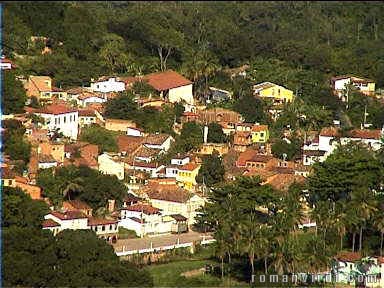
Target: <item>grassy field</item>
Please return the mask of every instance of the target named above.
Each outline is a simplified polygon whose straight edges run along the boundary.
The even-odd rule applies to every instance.
[[[228,287],[229,282],[227,276],[222,282],[220,277],[216,277],[212,275],[208,274],[203,274],[198,276],[188,277],[181,276],[181,273],[205,267],[206,264],[217,264],[217,262],[210,260],[201,260],[191,259],[189,260],[176,261],[171,263],[147,266],[145,269],[149,271],[153,278],[155,287]],[[230,287],[250,287],[245,283],[240,283],[231,278]]]

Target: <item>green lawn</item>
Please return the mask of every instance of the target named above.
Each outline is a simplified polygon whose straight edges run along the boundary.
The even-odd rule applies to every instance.
[[[186,278],[186,277],[179,275],[182,273],[188,271],[205,267],[206,264],[217,264],[217,262],[210,260],[192,260],[183,260],[165,264],[153,265],[147,266],[145,269],[149,271],[153,278],[155,287],[224,287],[228,286],[228,280],[226,277],[223,284],[221,279],[212,275],[208,274],[191,277]],[[245,283],[240,283],[231,278],[231,287],[250,287]]]

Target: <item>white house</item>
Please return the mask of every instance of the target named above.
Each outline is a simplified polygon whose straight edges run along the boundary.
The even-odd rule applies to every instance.
[[[337,148],[339,144],[344,145],[351,141],[360,142],[366,145],[371,149],[375,151],[381,148],[382,144],[381,139],[383,136],[383,130],[376,129],[372,130],[364,129],[355,129],[347,132],[345,136],[342,136],[339,129],[334,127],[326,127],[321,130],[319,137],[310,143],[306,143],[302,148],[303,152],[303,165],[311,165],[317,161],[322,162]]]
[[[193,83],[192,82],[176,72],[172,70],[168,70],[166,71],[149,74],[144,76],[143,79],[145,81],[157,91],[159,92],[161,97],[167,100],[172,103],[180,102],[184,101],[186,104],[193,105],[194,103],[192,88]]]
[[[144,204],[133,204],[135,205],[128,206],[120,210],[120,219],[119,226],[130,230],[134,230],[138,236],[142,237],[148,234],[157,234],[171,231],[163,223],[161,214],[160,209],[155,208],[150,205]]]
[[[59,132],[63,133],[63,135],[72,139],[77,140],[78,132],[78,112],[76,109],[70,108],[64,105],[60,104],[52,104],[36,111],[35,114],[36,114],[44,118],[45,122],[43,129],[47,129],[52,132],[57,129]]]
[[[38,169],[48,169],[53,167],[57,167],[58,165],[57,161],[50,155],[42,154],[41,153],[38,157]]]
[[[89,93],[83,93],[77,97],[77,104],[83,107],[85,107],[90,104],[97,103],[102,103],[107,102],[108,98],[99,94]]]
[[[173,137],[169,135],[165,134],[153,134],[155,135],[150,135],[145,138],[143,142],[144,145],[149,148],[158,149],[163,151],[164,152],[168,151],[170,148],[172,143],[175,141]]]
[[[165,167],[165,177],[168,178],[176,178],[178,174],[180,166],[178,165],[169,165]]]
[[[91,230],[95,232],[98,237],[114,243],[117,239],[118,231],[118,221],[116,220],[103,219],[101,218],[89,217],[82,212],[73,210],[63,212],[53,211],[43,217],[46,219],[43,222],[43,229],[49,230],[55,235],[56,235],[63,230],[68,229],[75,230],[82,229]]]
[[[360,92],[366,95],[374,95],[375,91],[375,82],[372,80],[365,78],[358,77],[351,75],[343,75],[345,76],[340,76],[332,77],[331,81],[331,85],[334,93],[335,94],[344,101],[346,100],[346,91],[347,85],[352,85],[356,87]]]
[[[109,77],[111,78],[105,77],[101,77],[98,81],[91,83],[91,90],[97,92],[101,92],[105,93],[112,92],[121,92],[126,90],[126,86],[125,82],[121,81],[120,81],[115,77]]]
[[[14,68],[15,68],[15,67],[11,60],[10,60],[6,58],[4,57],[6,56],[2,56],[0,60],[0,69],[3,70],[10,70]]]
[[[149,174],[151,178],[157,178],[159,175],[161,170],[165,168],[165,166],[157,163],[152,162],[148,163],[143,161],[134,161],[132,164],[128,165],[128,169],[130,169],[145,172]]]
[[[57,211],[53,211],[43,217],[47,220],[49,219],[52,220],[58,224],[58,226],[49,225],[49,227],[44,227],[44,222],[43,225],[43,229],[46,229],[53,230],[54,233],[56,231],[52,229],[57,229],[57,233],[63,230],[68,229],[76,230],[81,229],[91,229],[88,225],[88,219],[86,215],[80,212],[76,211],[69,211],[62,213]],[[48,221],[52,224],[53,224],[52,221]]]
[[[173,189],[165,190],[152,190],[147,192],[151,205],[156,208],[161,209],[163,215],[171,215],[178,214],[183,216],[187,219],[187,223],[189,227],[196,222],[197,210],[205,205],[205,200],[201,197],[196,194],[191,193],[183,189],[179,189],[175,190]]]
[[[113,175],[115,175],[119,180],[123,180],[124,178],[124,162],[120,161],[119,157],[118,156],[109,154],[105,152],[105,153],[102,154],[98,156],[99,171],[104,174]]]
[[[171,160],[171,164],[173,165],[177,165],[182,166],[190,162],[190,157],[187,155],[176,155],[178,156],[174,156]]]
[[[125,133],[129,136],[143,137],[144,135],[144,130],[140,128],[132,127],[128,127],[127,129],[127,133]]]

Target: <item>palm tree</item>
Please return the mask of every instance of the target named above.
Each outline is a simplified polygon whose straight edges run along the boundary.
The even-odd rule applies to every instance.
[[[381,258],[383,255],[384,229],[384,215],[382,207],[381,209],[379,209],[378,213],[375,214],[374,219],[374,225],[376,228],[380,233],[380,254]]]
[[[365,179],[361,179],[361,182],[363,185],[355,189],[351,194],[351,198],[352,206],[357,207],[356,213],[362,220],[360,225],[359,238],[359,251],[363,250],[362,249],[362,244],[363,230],[365,225],[368,220],[372,217],[373,213],[377,211],[377,202],[373,193],[368,187],[369,186],[363,184]]]
[[[63,197],[69,199],[67,200],[71,200],[71,196],[73,196],[73,193],[77,193],[82,191],[83,190],[83,186],[84,181],[81,177],[77,177],[77,178],[66,181],[63,186],[64,188],[62,191]]]

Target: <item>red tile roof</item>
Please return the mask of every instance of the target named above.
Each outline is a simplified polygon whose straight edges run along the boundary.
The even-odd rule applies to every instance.
[[[148,197],[152,199],[154,199],[172,202],[183,203],[187,202],[193,195],[193,194],[183,189],[179,189],[175,190],[174,189],[166,190],[168,189],[163,189],[161,190],[152,190],[147,192]]]
[[[77,111],[77,109],[71,108],[65,105],[59,104],[52,104],[36,111],[36,113],[45,114],[52,114],[56,115],[75,112]]]
[[[160,213],[160,209],[154,207],[146,204],[136,204],[129,206],[125,208],[121,208],[124,210],[140,212],[142,212],[148,215],[154,214],[158,214]]]
[[[358,252],[340,251],[336,256],[337,259],[341,261],[348,262],[354,262],[360,260],[362,257],[360,253]]]
[[[74,209],[74,211],[77,210],[87,210],[92,209],[88,204],[80,200],[68,200],[63,202],[63,207],[69,210]]]
[[[257,155],[258,151],[253,149],[248,149],[240,154],[236,162],[236,166],[239,167],[245,167],[246,163],[246,161],[250,159],[254,156]]]
[[[268,125],[256,125],[252,126],[252,131],[255,132],[260,132],[267,131],[268,129]]]
[[[163,91],[187,85],[192,84],[192,82],[176,72],[172,70],[166,70],[168,71],[154,73],[150,74],[144,76],[143,79],[148,81],[148,84],[158,91]]]
[[[117,220],[107,219],[91,217],[89,217],[88,220],[88,224],[89,226],[106,225],[113,224],[117,224],[118,222]]]
[[[198,164],[194,163],[188,163],[180,167],[180,170],[187,171],[192,171],[198,168],[199,166]]]
[[[141,137],[124,135],[119,135],[117,138],[117,143],[119,152],[123,152],[124,151],[128,153],[126,154],[130,154],[136,151],[137,151],[142,144],[145,138]]]
[[[268,184],[275,188],[275,189],[286,192],[291,184],[295,183],[302,183],[305,181],[305,177],[299,175],[287,174],[277,174],[268,178],[265,184]]]
[[[167,134],[153,134],[146,137],[145,138],[144,142],[145,144],[154,145],[161,145],[171,136]]]
[[[354,129],[356,130],[352,130],[348,133],[350,137],[354,138],[369,139],[374,139],[378,140],[381,139],[381,130],[377,129],[376,130],[358,129]]]
[[[66,220],[83,219],[88,217],[82,213],[83,212],[77,211],[68,211],[63,213],[56,211],[51,211],[50,214],[60,219],[61,220]]]
[[[246,162],[257,162],[266,163],[275,157],[268,155],[256,154],[258,155],[255,155],[246,160]]]
[[[340,135],[339,129],[335,127],[326,127],[322,129],[320,133],[320,136],[331,137],[336,137]]]
[[[43,228],[57,227],[62,225],[60,225],[60,224],[55,221],[51,219],[45,219],[42,224]]]
[[[95,115],[95,111],[93,110],[86,109],[82,109],[77,111],[79,112],[78,113],[79,117],[94,117]]]

